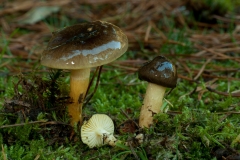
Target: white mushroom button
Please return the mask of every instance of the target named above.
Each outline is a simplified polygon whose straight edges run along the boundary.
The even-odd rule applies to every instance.
[[[86,123],[85,121],[81,128],[81,138],[84,144],[87,144],[90,148],[103,146],[103,145],[107,144],[111,146],[115,146],[116,141],[117,141],[115,137],[113,136],[114,130],[114,125],[112,119],[108,116],[104,114],[94,114]]]
[[[138,142],[139,144],[143,143],[144,137],[145,136],[141,133],[137,135],[136,134],[135,138]]]

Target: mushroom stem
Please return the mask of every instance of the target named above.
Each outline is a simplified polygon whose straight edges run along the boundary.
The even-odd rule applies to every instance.
[[[148,83],[147,90],[146,88],[146,93],[144,99],[140,114],[139,122],[139,126],[143,128],[144,127],[149,128],[152,123],[153,125],[153,116],[161,111],[162,101],[165,93],[166,87],[165,87],[151,83]]]
[[[117,139],[113,136],[114,135],[109,133],[105,133],[103,134],[104,144],[107,144],[113,147],[116,145]]]
[[[84,100],[85,95],[89,84],[90,71],[90,67],[85,69],[71,70],[70,81],[70,98],[72,98],[72,103],[68,105],[68,109],[69,115],[71,118],[70,124],[73,126],[76,123],[80,122],[81,125],[82,123],[82,107]]]

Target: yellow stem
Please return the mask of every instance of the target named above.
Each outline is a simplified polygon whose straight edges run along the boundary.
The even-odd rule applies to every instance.
[[[70,96],[72,100],[72,103],[68,105],[68,109],[69,115],[71,119],[70,123],[72,126],[78,123],[79,121],[81,125],[82,123],[82,107],[84,100],[85,95],[89,84],[90,70],[90,68],[86,68],[88,69],[72,70],[71,69],[70,84]]]
[[[139,120],[139,126],[143,128],[144,127],[145,127],[149,128],[152,123],[153,125],[153,116],[158,113],[159,113],[161,109],[162,103],[166,88],[162,86],[157,85],[152,83],[148,83],[148,84],[142,107],[141,110]]]

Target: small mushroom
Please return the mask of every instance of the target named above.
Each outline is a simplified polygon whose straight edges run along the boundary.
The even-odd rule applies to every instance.
[[[135,136],[136,141],[137,139],[138,144],[142,144],[144,140],[144,134],[140,133],[139,134]]]
[[[115,146],[116,141],[117,141],[115,137],[113,136],[114,130],[114,125],[112,119],[108,116],[104,114],[94,114],[86,123],[85,121],[81,128],[81,138],[84,144],[87,144],[90,148],[104,146],[102,145],[108,144],[111,146]]]
[[[102,21],[93,21],[95,22],[85,23],[74,25],[53,33],[52,37],[49,42],[47,48],[43,51],[41,59],[41,64],[48,67],[60,69],[67,69],[71,71],[70,80],[70,95],[73,103],[69,104],[68,109],[69,114],[71,118],[71,126],[78,122],[82,123],[82,107],[85,96],[89,83],[90,72],[90,68],[100,66],[111,62],[120,57],[124,53],[125,53],[128,47],[128,40],[126,35],[122,32],[120,28],[110,23]]]
[[[153,125],[153,116],[158,113],[160,112],[166,88],[166,87],[170,88],[174,88],[176,87],[177,79],[177,71],[175,67],[169,60],[162,56],[157,56],[151,61],[142,66],[138,71],[138,76],[140,80],[144,80],[148,82],[148,84],[147,88],[140,114],[139,122],[139,126],[143,128],[144,127],[149,128],[152,123]]]

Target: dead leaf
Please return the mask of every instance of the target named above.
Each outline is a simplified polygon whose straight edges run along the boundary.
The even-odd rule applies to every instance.
[[[18,19],[18,23],[23,24],[33,24],[38,22],[42,20],[53,13],[59,12],[60,8],[59,6],[39,6],[41,7],[36,7],[32,9],[25,14],[21,17]]]

